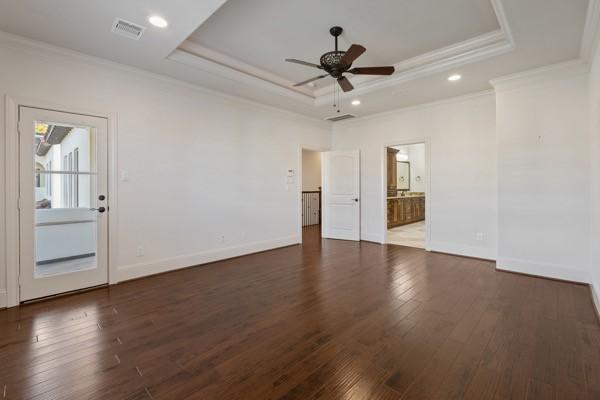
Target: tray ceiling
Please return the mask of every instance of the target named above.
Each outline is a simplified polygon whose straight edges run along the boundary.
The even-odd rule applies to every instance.
[[[287,1],[275,0],[229,0],[189,37],[189,41],[291,81],[300,81],[315,74],[313,70],[305,67],[285,63],[283,58],[296,58],[317,63],[321,54],[333,50],[334,42],[328,31],[331,26],[338,25],[345,29],[340,39],[340,49],[347,49],[353,42],[367,47],[367,52],[361,56],[355,65],[390,65],[501,29],[490,0],[373,0],[369,1],[359,0],[330,1],[316,0]],[[444,29],[423,29],[423,27],[439,27]]]

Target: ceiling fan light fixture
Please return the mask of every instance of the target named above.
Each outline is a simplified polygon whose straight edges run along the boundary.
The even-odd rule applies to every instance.
[[[364,67],[352,68],[352,64],[366,51],[366,47],[356,44],[352,44],[347,51],[340,51],[338,48],[338,38],[344,30],[340,26],[335,26],[330,29],[330,34],[334,37],[335,43],[335,47],[334,51],[327,52],[320,57],[319,64],[316,64],[296,59],[285,59],[286,62],[294,63],[323,70],[328,74],[318,76],[293,85],[296,87],[308,84],[320,79],[330,76],[337,80],[337,82],[344,92],[352,91],[355,88],[344,74],[349,73],[355,75],[392,75],[395,70],[393,66],[371,67]]]

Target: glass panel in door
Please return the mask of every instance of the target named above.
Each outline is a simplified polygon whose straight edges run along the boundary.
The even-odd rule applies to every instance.
[[[97,268],[97,222],[98,214],[94,208],[97,191],[95,145],[91,129],[87,127],[72,127],[44,121],[36,121],[34,149],[35,169],[35,207],[34,211],[35,231],[34,235],[35,262],[34,275],[37,278]]]

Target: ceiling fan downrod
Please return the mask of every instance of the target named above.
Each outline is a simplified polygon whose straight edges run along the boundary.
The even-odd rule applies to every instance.
[[[337,53],[338,49],[338,37],[342,34],[343,30],[343,28],[339,26],[335,26],[331,28],[330,29],[330,33],[333,37],[334,35],[335,45],[335,50]]]

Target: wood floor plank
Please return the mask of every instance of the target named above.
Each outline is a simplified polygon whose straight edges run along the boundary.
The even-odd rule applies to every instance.
[[[600,399],[600,330],[586,286],[496,271],[492,262],[427,252],[420,249],[370,243],[322,240],[314,227],[304,231],[304,244],[204,265],[0,311],[0,399],[125,399],[132,400],[175,399],[263,400],[288,399],[414,400],[421,399]]]

